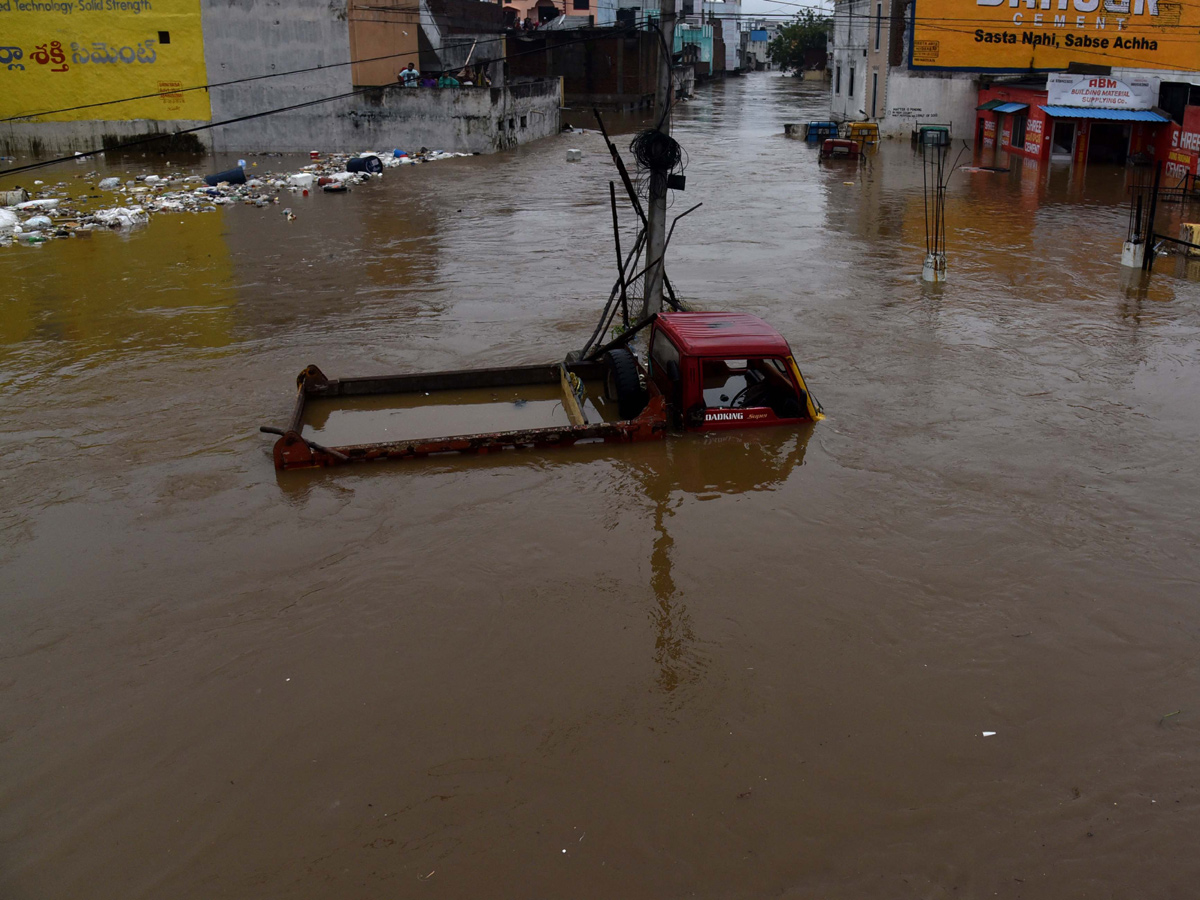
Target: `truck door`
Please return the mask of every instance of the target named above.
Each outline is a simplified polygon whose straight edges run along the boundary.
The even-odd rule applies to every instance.
[[[681,356],[678,349],[666,334],[656,328],[651,340],[650,351],[650,370],[652,379],[667,400],[668,404],[676,410],[681,410],[682,404],[683,374],[681,370]]]

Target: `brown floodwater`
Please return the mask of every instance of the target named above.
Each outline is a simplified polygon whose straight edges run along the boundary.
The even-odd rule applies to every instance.
[[[907,142],[887,142],[862,165],[818,164],[813,148],[783,136],[783,124],[825,117],[825,88],[766,73],[711,86],[677,110],[676,134],[691,158],[676,210],[704,201],[675,231],[669,269],[679,293],[697,307],[753,311],[784,332],[829,418],[809,428],[679,437],[662,442],[275,474],[263,425],[287,422],[297,373],[310,362],[337,376],[555,361],[587,339],[615,272],[607,194],[613,168],[597,134],[563,135],[508,153],[399,169],[345,196],[289,197],[295,222],[275,208],[157,216],[144,229],[0,250],[0,615],[0,896],[7,898],[756,897],[839,898],[1193,898],[1200,873],[1200,565],[1196,512],[1200,495],[1200,282],[1195,264],[1164,257],[1148,281],[1118,267],[1126,220],[1126,169],[1025,166],[952,176],[947,207],[948,282],[925,285],[921,162]],[[103,164],[116,173],[168,167],[142,158]],[[74,179],[75,164],[37,177]],[[259,167],[302,164],[261,156]]]

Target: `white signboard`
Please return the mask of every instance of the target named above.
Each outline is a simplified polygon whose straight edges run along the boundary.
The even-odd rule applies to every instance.
[[[1125,110],[1149,109],[1158,105],[1160,79],[1156,77],[1134,77],[1124,82],[1109,76],[1098,76],[1055,73],[1048,76],[1048,105]]]

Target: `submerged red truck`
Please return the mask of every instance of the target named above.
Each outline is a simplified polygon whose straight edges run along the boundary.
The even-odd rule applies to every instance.
[[[661,439],[670,431],[708,431],[797,424],[821,419],[821,407],[811,395],[789,345],[775,329],[753,315],[728,312],[675,312],[658,314],[651,320],[646,364],[624,347],[609,349],[600,359],[555,364],[334,379],[327,378],[316,366],[309,366],[298,376],[296,404],[286,429],[262,428],[280,436],[272,450],[277,470],[309,468],[390,459],[410,459],[450,453],[484,453],[524,447],[559,447],[588,442],[629,442]],[[339,410],[367,405],[378,426],[396,431],[384,440],[363,440],[354,434],[323,443]],[[445,422],[451,433],[424,437],[414,432],[424,423],[429,428]],[[496,409],[510,410],[514,421],[496,419]],[[528,414],[542,414],[544,421],[523,422]],[[385,408],[393,418],[381,418]],[[408,418],[393,417],[398,410]]]

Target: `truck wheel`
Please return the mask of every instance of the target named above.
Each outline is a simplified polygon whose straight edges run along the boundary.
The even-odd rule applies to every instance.
[[[607,352],[604,357],[607,368],[606,383],[606,394],[610,400],[617,400],[619,416],[623,419],[632,419],[639,415],[644,409],[648,401],[647,391],[642,386],[634,356],[627,349],[619,348]]]

